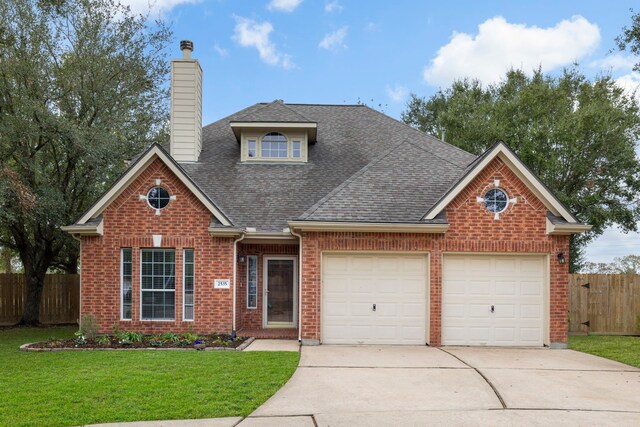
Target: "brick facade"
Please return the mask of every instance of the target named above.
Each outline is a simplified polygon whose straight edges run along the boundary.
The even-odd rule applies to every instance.
[[[212,215],[160,160],[156,160],[103,212],[104,236],[82,238],[82,314],[94,314],[102,332],[109,332],[115,323],[124,330],[137,330],[149,333],[192,330],[197,333],[230,332],[232,328],[232,290],[213,289],[214,278],[231,279],[233,274],[233,239],[212,237],[207,231]],[[450,228],[445,234],[326,232],[307,232],[303,233],[302,339],[319,340],[321,336],[321,256],[324,251],[429,251],[430,268],[429,313],[431,346],[441,344],[442,259],[447,252],[493,253],[526,253],[549,254],[550,263],[550,342],[565,343],[567,339],[568,279],[569,236],[546,235],[546,208],[501,160],[495,159],[445,209]],[[140,249],[152,247],[152,236],[162,234],[162,248],[176,248],[176,321],[140,321]],[[238,243],[238,255],[258,255],[258,308],[246,309],[246,260],[237,264],[237,329],[258,329],[262,327],[263,299],[263,260],[265,255],[298,255],[298,244],[251,244]],[[195,321],[182,322],[182,248],[193,248],[195,252]],[[120,320],[120,248],[133,248],[133,319],[129,322]],[[500,180],[500,186],[518,203],[510,205],[498,220],[475,198],[483,197],[488,189],[493,188],[495,180]],[[159,215],[138,197],[155,185],[156,178],[176,197]],[[558,252],[565,252],[568,264],[560,265],[555,257]]]
[[[428,251],[430,255],[430,305],[429,310],[430,332],[429,341],[431,345],[441,345],[442,258],[446,252],[494,253],[533,253],[550,255],[550,343],[566,343],[568,326],[568,264],[560,265],[555,257],[558,252],[564,252],[568,260],[569,246],[569,236],[551,236],[546,234],[546,208],[514,173],[499,159],[495,159],[447,206],[447,218],[451,228],[444,234],[326,232],[308,232],[303,234],[302,333],[303,340],[321,340],[321,256],[324,251]],[[510,204],[499,220],[494,220],[494,214],[486,209],[484,203],[477,202],[477,197],[483,197],[489,188],[494,188],[494,180],[500,180],[500,188],[506,190],[510,198],[517,198],[517,204]]]
[[[121,330],[133,330],[148,333],[193,331],[197,333],[221,332],[228,333],[232,331],[232,289],[213,289],[214,278],[232,279],[233,238],[211,237],[207,231],[212,215],[191,192],[162,162],[156,159],[103,212],[104,236],[82,238],[81,273],[81,314],[91,314],[95,316],[102,332],[110,332],[116,323]],[[162,248],[174,248],[176,253],[175,310],[175,321],[140,321],[140,248],[153,248],[152,235],[162,235]],[[193,248],[195,263],[195,312],[194,321],[184,322],[182,306],[182,252],[183,248]],[[132,321],[120,320],[120,248],[132,248]],[[155,185],[157,179],[161,179],[161,185],[177,197],[157,215],[145,200],[139,200],[139,195],[146,195],[149,189]]]

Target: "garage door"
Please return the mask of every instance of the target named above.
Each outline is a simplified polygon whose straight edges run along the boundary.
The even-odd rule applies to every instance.
[[[329,344],[401,344],[424,345],[426,341],[426,303],[427,259],[425,255],[355,254],[324,254],[322,261],[322,342]]]
[[[443,345],[543,346],[544,308],[543,302],[545,267],[545,258],[540,256],[529,256],[445,255],[443,273],[442,330]]]

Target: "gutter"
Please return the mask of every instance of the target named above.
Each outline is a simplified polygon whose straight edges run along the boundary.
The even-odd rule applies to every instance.
[[[546,227],[546,233],[552,235],[560,235],[579,234],[590,231],[592,228],[592,226],[587,224],[573,223],[568,223],[554,224],[547,218]]]
[[[298,342],[301,343],[302,341],[301,333],[302,319],[302,282],[303,250],[302,235],[297,233],[290,227],[290,233],[294,236],[299,237],[299,248],[298,271],[299,275],[298,284],[298,330]]]
[[[295,229],[301,231],[340,231],[363,232],[379,232],[402,233],[445,233],[449,228],[450,224],[414,223],[377,223],[355,222],[339,222],[317,221],[289,221],[288,224],[291,230]]]
[[[101,236],[104,234],[103,227],[103,221],[101,221],[95,225],[87,225],[75,224],[66,226],[62,226],[59,228],[63,231],[73,235],[74,236]]]

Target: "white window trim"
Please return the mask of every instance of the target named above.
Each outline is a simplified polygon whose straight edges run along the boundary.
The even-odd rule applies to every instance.
[[[258,288],[258,280],[259,276],[258,265],[258,255],[249,255],[245,258],[247,259],[246,278],[246,308],[252,310],[257,310],[258,306],[258,295],[259,297]],[[249,306],[249,259],[254,257],[255,261],[255,267],[256,267],[255,271],[256,293],[255,292],[256,299],[256,303],[255,307]]]
[[[308,159],[308,134],[304,133],[298,133],[294,132],[290,133],[276,129],[262,129],[255,132],[243,133],[241,139],[241,162],[276,163],[307,163]],[[279,133],[283,135],[287,140],[287,157],[262,157],[262,140],[264,136],[272,132]],[[249,157],[249,141],[256,141],[256,157]],[[293,141],[300,142],[300,157],[293,157]]]
[[[184,248],[182,252],[182,320],[186,322],[195,322],[195,250],[192,248]],[[193,319],[188,319],[185,317],[186,309],[186,271],[185,267],[186,263],[186,251],[190,251],[188,250],[192,251],[193,255],[193,303],[191,304],[193,308]]]
[[[175,267],[175,248],[142,248],[139,250],[140,266],[139,267],[140,299],[139,307],[140,311],[140,316],[139,314],[140,321],[147,322],[176,322],[175,309],[175,282],[173,291],[174,293],[174,317],[165,319],[147,319],[143,318],[142,313],[142,295],[143,291],[142,284],[142,252],[145,250],[174,250],[174,269]],[[157,290],[145,290],[153,292]],[[174,276],[174,282],[175,280],[175,274]]]
[[[124,315],[124,250],[130,250],[132,259],[131,260],[131,266],[133,266],[133,248],[121,248],[120,253],[120,321],[132,321],[133,315],[133,311],[131,314],[131,318],[125,318]],[[133,308],[133,300],[131,303],[131,308]],[[131,274],[131,281],[133,277],[133,274]],[[133,285],[132,287],[132,297],[133,295]]]

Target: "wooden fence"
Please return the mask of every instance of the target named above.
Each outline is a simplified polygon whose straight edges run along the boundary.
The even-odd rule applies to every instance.
[[[614,335],[640,335],[638,327],[640,312],[640,275],[604,274],[570,274],[569,279],[569,333],[607,334]]]
[[[44,324],[55,324],[76,323],[79,316],[79,276],[64,274],[48,274],[45,279],[40,308],[40,322]],[[23,274],[0,274],[0,325],[12,325],[17,323],[22,317],[26,295],[26,288]]]

